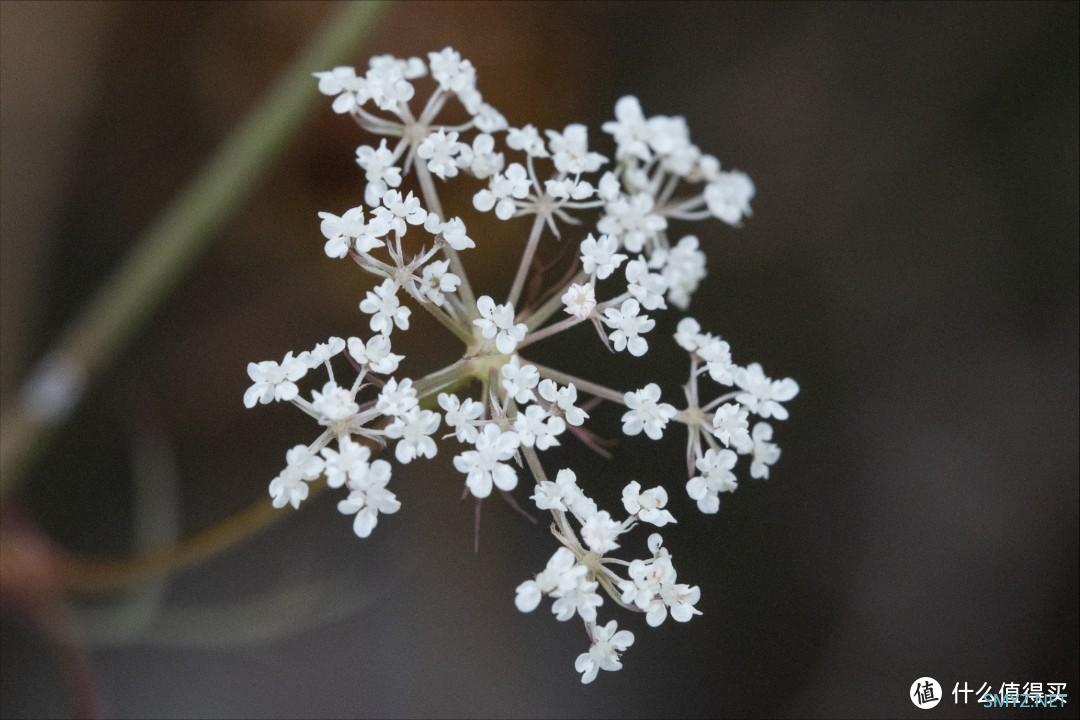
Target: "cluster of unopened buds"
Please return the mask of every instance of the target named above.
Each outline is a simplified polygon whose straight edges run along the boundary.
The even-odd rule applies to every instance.
[[[614,140],[614,162],[589,148],[586,127],[576,124],[542,133],[532,126],[512,127],[477,91],[474,65],[449,48],[418,58],[374,57],[363,75],[346,66],[314,74],[335,110],[382,139],[355,152],[366,179],[363,206],[319,214],[328,257],[350,260],[378,279],[358,304],[373,333],[365,339],[332,337],[310,350],[247,366],[252,384],[243,397],[247,407],[278,401],[293,403],[323,428],[314,441],[287,451],[285,468],[268,486],[274,507],[300,506],[315,479],[348,492],[337,508],[352,517],[355,534],[367,538],[383,515],[397,513],[401,504],[388,486],[392,464],[371,454],[389,446],[399,464],[436,456],[441,442],[453,440],[453,465],[464,477],[464,493],[483,499],[496,491],[517,507],[512,494],[529,474],[534,507],[550,514],[558,548],[542,571],[516,588],[516,606],[531,613],[547,595],[557,621],[582,618],[592,645],[574,663],[583,683],[621,667],[620,656],[634,641],[633,633],[597,619],[605,598],[659,626],[668,618],[685,623],[698,614],[699,587],[678,582],[672,556],[657,533],[647,536],[648,555],[628,561],[613,556],[626,533],[641,524],[662,528],[674,522],[666,488],[631,482],[622,490],[623,518],[597,507],[568,467],[549,475],[540,454],[574,436],[589,448],[604,452],[595,435],[584,427],[596,402],[623,405],[622,433],[658,440],[673,422],[687,428],[685,491],[703,513],[717,513],[721,494],[736,490],[738,457],[747,457],[750,477],[766,479],[780,455],[769,420],[783,420],[799,386],[791,379],[773,380],[756,364],[734,365],[728,343],[684,316],[673,339],[690,355],[683,409],[663,401],[658,384],[622,391],[526,360],[521,351],[584,322],[593,325],[607,350],[642,357],[649,351],[654,312],[674,306],[683,311],[706,273],[705,256],[693,234],[671,240],[671,224],[715,218],[735,227],[749,214],[754,185],[744,173],[727,170],[691,143],[683,117],[645,116],[636,97],[621,97],[603,131]],[[476,184],[471,209],[508,221],[532,219],[517,270],[504,302],[474,293],[460,255],[476,245],[463,218],[443,212],[437,184],[457,179]],[[409,329],[412,309],[403,299],[427,312],[465,345],[462,358],[416,381],[398,373],[404,357],[392,351],[391,336]],[[523,308],[522,292],[543,239],[579,246],[572,270]],[[322,366],[328,379],[306,397],[297,383]],[[417,114],[414,84],[430,74],[433,90]],[[451,100],[463,109],[462,122],[451,125],[438,120]],[[402,185],[409,174],[415,175],[419,197]],[[354,371],[350,382],[340,376],[347,363]]]

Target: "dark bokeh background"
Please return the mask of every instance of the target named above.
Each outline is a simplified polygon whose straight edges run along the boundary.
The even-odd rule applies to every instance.
[[[684,577],[703,586],[702,618],[655,631],[619,612],[639,637],[622,670],[582,689],[571,664],[586,642],[579,625],[515,612],[511,590],[551,553],[551,539],[496,502],[485,508],[479,556],[472,554],[472,513],[446,455],[394,471],[403,509],[361,543],[325,497],[228,553],[171,579],[146,623],[117,599],[72,611],[90,661],[85,679],[102,713],[123,716],[909,716],[908,686],[922,674],[952,683],[1068,681],[1071,705],[1049,716],[1076,716],[1078,684],[1077,4],[409,4],[396,5],[355,62],[375,52],[419,54],[451,44],[475,61],[483,93],[515,123],[557,128],[580,119],[597,131],[619,94],[636,93],[649,113],[684,114],[699,145],[752,175],[758,187],[753,220],[737,233],[718,223],[697,226],[713,271],[692,308],[704,325],[730,338],[737,358],[798,379],[803,389],[779,435],[785,456],[768,482],[745,482],[716,517],[701,517],[683,494],[678,432],[656,445],[629,441],[611,466],[570,447],[550,464],[571,460],[602,502],[612,503],[629,475],[670,486],[680,524],[665,534]],[[331,9],[320,4],[2,4],[2,388],[7,402],[28,367]],[[355,305],[367,280],[323,256],[314,213],[354,205],[363,192],[351,151],[365,138],[321,102],[287,153],[138,340],[98,385],[30,479],[18,509],[69,550],[108,557],[129,550],[139,457],[173,458],[185,535],[204,529],[262,497],[287,448],[311,434],[305,418],[283,406],[243,411],[244,363],[364,330]],[[4,716],[70,714],[70,678],[37,624],[5,607],[1,696]],[[581,374],[618,373],[627,387],[660,375],[675,392],[684,362],[674,344],[657,343],[645,362],[609,359],[585,329],[536,353]],[[523,229],[495,223],[471,260],[482,286],[500,292],[499,263],[515,262]],[[422,372],[452,358],[454,347],[425,344],[423,323],[403,343]],[[991,716],[978,706],[954,708],[950,696],[929,716]],[[464,207],[472,190],[462,188],[449,204]],[[599,413],[617,435],[616,413]]]

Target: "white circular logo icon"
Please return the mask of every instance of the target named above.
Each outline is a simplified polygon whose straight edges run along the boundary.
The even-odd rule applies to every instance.
[[[909,693],[909,697],[915,706],[921,709],[930,709],[938,705],[942,698],[942,689],[940,684],[934,679],[930,677],[921,677],[912,684]]]

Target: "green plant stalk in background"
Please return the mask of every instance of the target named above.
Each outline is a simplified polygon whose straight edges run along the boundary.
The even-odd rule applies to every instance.
[[[334,66],[358,51],[388,4],[381,0],[350,3],[331,16],[313,40],[188,185],[157,218],[111,278],[75,318],[46,357],[78,372],[78,384],[84,388],[116,358],[190,269],[219,230],[250,196],[259,180],[299,129],[317,91],[311,72]],[[0,500],[6,499],[22,479],[35,455],[46,447],[52,432],[70,415],[69,411],[47,421],[31,413],[23,401],[6,408],[0,421]]]

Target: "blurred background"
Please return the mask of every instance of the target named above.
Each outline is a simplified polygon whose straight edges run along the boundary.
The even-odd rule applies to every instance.
[[[778,435],[784,456],[768,481],[745,480],[716,516],[701,516],[685,496],[679,433],[657,444],[626,442],[610,464],[567,442],[548,465],[573,464],[603,507],[631,477],[669,486],[679,524],[664,534],[685,580],[702,586],[701,618],[652,630],[622,611],[615,617],[638,635],[622,670],[583,688],[571,665],[586,644],[580,625],[515,611],[512,589],[551,555],[552,539],[499,502],[485,504],[478,555],[473,553],[473,512],[447,454],[394,469],[402,509],[361,542],[325,496],[199,563],[110,592],[72,592],[69,574],[174,538],[195,536],[266,500],[287,448],[311,438],[307,418],[287,407],[242,408],[246,363],[367,330],[356,304],[370,280],[323,255],[315,212],[351,208],[363,195],[353,149],[372,139],[314,98],[305,123],[186,277],[97,381],[3,505],[2,712],[5,717],[98,715],[127,717],[300,716],[660,717],[685,716],[897,717],[920,714],[907,697],[912,681],[929,674],[946,688],[937,716],[989,717],[991,710],[951,703],[953,683],[1068,682],[1069,706],[1043,716],[1077,716],[1078,629],[1078,37],[1076,4],[394,3],[350,58],[358,66],[375,52],[417,56],[451,44],[476,64],[481,92],[515,125],[588,123],[597,150],[612,151],[599,127],[621,94],[636,93],[648,114],[684,114],[698,145],[755,178],[754,217],[738,232],[718,222],[696,225],[712,271],[691,308],[703,325],[731,340],[737,362],[754,360],[803,387]],[[3,3],[0,7],[2,399],[8,411],[29,371],[160,212],[338,7],[320,3]],[[674,343],[656,343],[645,361],[607,356],[587,327],[536,348],[535,358],[587,377],[619,377],[627,388],[662,375],[666,392],[677,393],[685,361]],[[476,225],[480,249],[468,255],[475,285],[502,294],[529,222]],[[417,328],[401,338],[416,375],[452,360],[458,344],[416,312]],[[446,195],[449,208],[466,208],[473,188],[466,181]],[[618,436],[617,411],[602,406],[597,425]],[[668,314],[654,333],[658,339],[674,330]]]

